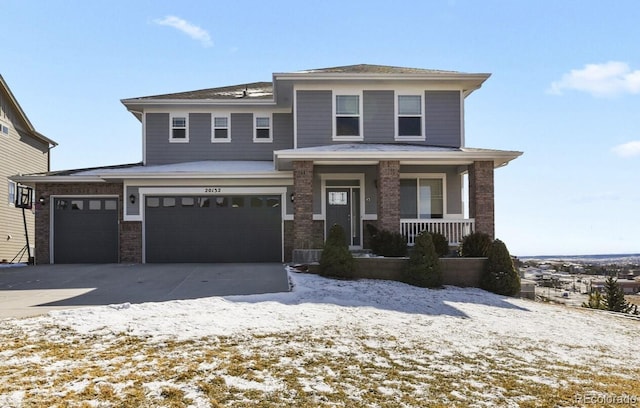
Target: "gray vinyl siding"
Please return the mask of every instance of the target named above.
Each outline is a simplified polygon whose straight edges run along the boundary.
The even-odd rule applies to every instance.
[[[188,127],[189,143],[169,143],[169,113],[147,113],[146,118],[146,164],[151,165],[184,162],[211,160],[273,160],[273,150],[289,149],[293,147],[293,119],[292,114],[286,114],[274,113],[272,123],[273,143],[254,143],[253,138],[254,115],[250,113],[232,113],[230,118],[231,142],[211,142],[212,130],[212,118],[211,113],[190,113]]]
[[[363,91],[363,116],[364,142],[369,143],[394,143],[395,125],[394,91]]]
[[[332,144],[332,129],[333,125],[332,100],[332,92],[330,91],[297,91],[296,97],[297,115],[297,147],[301,148]]]
[[[461,147],[461,94],[459,91],[425,91],[425,110],[426,144],[435,146],[456,147]]]

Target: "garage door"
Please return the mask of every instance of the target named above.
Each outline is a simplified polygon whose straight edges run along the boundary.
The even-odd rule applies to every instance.
[[[248,196],[154,196],[146,197],[145,206],[145,250],[146,262],[199,262],[206,263],[229,262],[279,262],[282,257],[281,196]]]
[[[118,198],[54,198],[53,247],[54,254],[53,259],[55,263],[118,263]]]

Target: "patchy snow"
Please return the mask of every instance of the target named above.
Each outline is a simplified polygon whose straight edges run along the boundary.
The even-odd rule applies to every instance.
[[[561,372],[569,367],[587,367],[592,364],[613,369],[633,370],[640,365],[640,354],[631,352],[629,346],[637,343],[640,322],[590,310],[576,309],[493,295],[478,289],[450,287],[440,290],[431,290],[409,286],[398,282],[366,280],[350,281],[329,279],[314,275],[290,272],[292,292],[244,296],[216,297],[155,303],[114,305],[54,311],[45,316],[26,319],[7,319],[3,321],[4,331],[18,326],[28,337],[41,338],[48,336],[48,327],[69,328],[85,337],[111,339],[124,333],[161,344],[172,341],[197,341],[204,338],[224,338],[253,339],[245,343],[238,341],[241,355],[255,353],[255,346],[266,354],[281,353],[278,364],[285,370],[298,373],[298,382],[306,394],[322,396],[337,393],[335,380],[345,373],[361,374],[361,363],[371,368],[369,380],[378,382],[368,391],[341,384],[357,402],[361,394],[372,390],[389,398],[401,396],[402,380],[386,378],[384,373],[400,370],[406,375],[428,383],[438,376],[454,376],[460,389],[447,393],[449,401],[464,401],[475,396],[491,403],[507,397],[503,389],[487,389],[478,373],[514,368],[524,381],[563,388],[563,378],[549,377],[534,363],[542,361],[546,370]],[[219,376],[230,388],[267,393],[278,393],[286,388],[286,383],[257,367],[250,378],[228,372]],[[343,367],[306,366],[304,362],[314,361],[318,356],[329,359],[346,356],[350,359]],[[271,342],[274,334],[301,333],[317,342],[309,346],[298,338],[278,344]],[[188,385],[180,387],[195,402],[193,406],[206,406],[197,390]],[[145,385],[154,396],[173,383],[159,380]],[[23,393],[14,392],[0,396],[0,405],[22,401]],[[198,364],[198,371],[219,370],[219,363],[214,360]],[[67,388],[78,393],[86,384],[86,378],[80,378]],[[70,361],[51,362],[43,371],[52,373]],[[418,386],[412,392],[415,397],[428,396],[429,391]],[[7,361],[16,358],[10,353],[0,353],[0,359]],[[283,349],[299,350],[296,355],[282,354]],[[129,361],[134,364],[143,357],[133,355]],[[146,369],[143,360],[138,367]]]
[[[126,175],[163,174],[204,173],[209,173],[213,174],[220,173],[242,174],[263,173],[273,173],[275,170],[273,161],[200,161],[196,162],[189,162],[159,165],[151,165],[147,166],[143,165],[119,168],[98,168],[74,173],[73,176],[107,176]]]

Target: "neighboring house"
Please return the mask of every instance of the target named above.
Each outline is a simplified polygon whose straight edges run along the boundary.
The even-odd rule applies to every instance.
[[[49,149],[57,144],[35,130],[2,76],[0,74],[0,262],[28,262],[27,239],[25,232],[25,218],[29,237],[29,243],[32,248],[34,244],[34,213],[30,210],[26,210],[24,219],[21,209],[16,207],[16,201],[18,190],[18,184],[9,178],[17,174],[25,174],[49,171]]]
[[[443,232],[453,244],[474,230],[494,235],[494,171],[522,154],[518,152],[465,147],[464,99],[480,87],[490,75],[370,65],[358,65],[289,73],[274,73],[272,81],[170,94],[126,99],[121,102],[142,123],[143,161],[137,164],[31,175],[15,179],[36,186],[36,196],[44,203],[37,213],[37,263],[98,262],[231,262],[289,261],[293,250],[321,247],[328,227],[336,223],[343,225],[351,248],[367,248],[366,224],[373,223],[380,229],[402,232],[410,241],[423,229]],[[464,195],[468,196],[469,218],[465,218]],[[468,175],[468,192],[464,192],[463,175]]]

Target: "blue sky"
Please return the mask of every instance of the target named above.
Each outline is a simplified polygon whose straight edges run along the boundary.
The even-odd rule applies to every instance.
[[[633,0],[600,1],[582,0],[547,1],[473,0],[425,1],[227,1],[0,1],[2,36],[0,71],[37,130],[61,144],[52,151],[52,170],[137,162],[141,160],[141,125],[118,101],[125,98],[271,80],[272,73],[364,63],[493,74],[491,78],[466,101],[466,146],[524,151],[524,155],[496,173],[496,233],[515,255],[623,253],[640,252],[640,62],[640,2]]]

